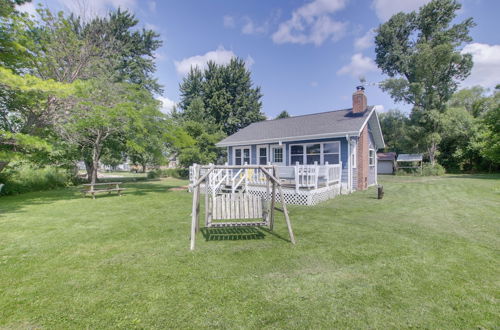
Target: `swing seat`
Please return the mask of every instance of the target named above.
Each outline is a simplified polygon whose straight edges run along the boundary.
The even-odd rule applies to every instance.
[[[232,227],[255,226],[266,226],[269,224],[268,213],[265,201],[263,197],[258,196],[246,193],[227,193],[218,195],[208,200],[210,204],[208,208],[210,211],[207,227]],[[248,220],[253,219],[260,221],[222,222],[212,222],[212,220]]]
[[[205,202],[205,228],[240,227],[255,227],[268,226],[272,232],[274,225],[274,214],[276,198],[276,188],[282,202],[283,212],[288,230],[291,244],[296,244],[290,221],[279,176],[275,177],[278,167],[269,165],[244,165],[240,166],[220,165],[200,166],[194,164],[193,168],[194,182],[192,186],[193,192],[193,199],[191,221],[190,250],[194,250],[195,246],[196,234],[200,229],[200,186],[203,181],[206,187]],[[265,198],[247,193],[247,184],[256,182],[266,185],[267,202]],[[226,189],[218,189],[224,184],[228,185],[228,181],[232,181],[231,188],[231,193]],[[244,176],[238,181],[234,181],[242,171]],[[241,186],[244,192],[235,193]],[[200,176],[201,170],[205,170],[204,174]],[[236,172],[233,177],[231,172]],[[247,179],[243,184],[242,179]],[[212,188],[210,193],[208,187]]]

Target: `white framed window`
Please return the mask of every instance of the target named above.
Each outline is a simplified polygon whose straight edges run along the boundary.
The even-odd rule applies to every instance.
[[[340,141],[333,141],[331,142],[318,143],[300,144],[296,144],[290,145],[290,164],[295,165],[296,163],[303,164],[314,164],[315,162],[318,164],[324,164],[327,162],[330,164],[340,164]]]
[[[304,146],[302,145],[291,145],[290,148],[290,163],[291,165],[295,165],[296,163],[300,164],[304,164]]]
[[[371,166],[375,166],[375,150],[373,149],[369,149],[369,165]]]
[[[257,147],[258,153],[257,158],[258,156],[258,164],[263,165],[267,165],[268,161],[268,154],[267,156],[268,151],[267,146],[259,146]]]
[[[323,163],[329,162],[327,163],[331,164],[339,164],[340,162],[340,141],[335,141],[331,142],[327,142],[323,144]]]
[[[351,146],[352,150],[351,151],[351,162],[352,168],[356,168],[357,166],[357,144],[353,143]]]
[[[250,147],[240,147],[234,149],[234,164],[237,165],[242,165],[246,163],[251,165],[251,154]]]
[[[306,164],[313,164],[318,163],[316,164],[321,164],[321,144],[317,143],[319,144],[310,144],[306,145]]]
[[[272,147],[271,148],[272,152],[271,157],[272,155],[272,162],[274,163],[281,164],[285,161],[284,160],[283,146],[274,146]]]

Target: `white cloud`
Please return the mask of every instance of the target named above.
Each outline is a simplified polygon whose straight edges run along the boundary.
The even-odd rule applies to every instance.
[[[392,15],[401,12],[410,12],[418,9],[422,6],[431,1],[429,0],[373,0],[372,6],[375,10],[377,16],[381,22],[387,21]]]
[[[156,99],[160,101],[162,104],[161,109],[160,109],[163,113],[168,114],[173,110],[173,108],[176,104],[174,101],[169,99],[169,98],[162,96],[158,96]]]
[[[206,66],[208,61],[212,61],[218,64],[225,64],[229,63],[232,58],[237,56],[233,52],[229,50],[225,50],[223,47],[219,47],[216,51],[210,51],[202,55],[198,55],[187,58],[180,61],[175,61],[176,71],[181,75],[185,75],[190,72],[191,67],[197,67],[203,70]]]
[[[150,12],[155,12],[156,10],[156,5],[157,7],[156,1],[149,1],[148,4],[148,8]]]
[[[389,109],[384,109],[386,108],[382,105],[375,105],[374,107],[377,112],[377,113],[381,113],[389,111],[387,110]]]
[[[235,21],[234,17],[227,15],[223,17],[223,21],[224,27],[230,28],[234,28],[235,26]]]
[[[307,44],[311,43],[317,46],[321,45],[325,41],[329,39],[335,41],[343,37],[346,29],[346,23],[333,20],[329,15],[345,7],[346,0],[315,0],[299,8],[292,13],[292,18],[280,24],[277,31],[272,36],[273,41],[278,44],[289,43]]]
[[[162,61],[166,59],[167,59],[167,57],[163,52],[159,51],[155,51],[153,54],[155,61]]]
[[[102,16],[107,14],[110,9],[119,9],[117,8],[126,9],[132,11],[137,8],[137,0],[58,0],[58,2],[68,10],[76,14],[81,16],[84,20],[88,20],[96,16]]]
[[[205,69],[208,61],[212,61],[217,64],[222,65],[226,64],[230,62],[232,58],[236,57],[236,54],[232,51],[224,49],[221,45],[217,50],[208,52],[202,55],[198,55],[187,58],[180,61],[175,61],[176,71],[181,75],[185,75],[189,73],[191,67],[197,67],[201,69]],[[249,68],[256,62],[249,54],[245,60],[246,67]]]
[[[145,23],[144,28],[148,30],[152,30],[157,32],[160,31],[160,28],[156,25],[149,23]]]
[[[363,76],[367,73],[373,71],[377,71],[377,66],[371,58],[363,56],[361,53],[355,53],[351,58],[351,62],[343,67],[339,70],[337,72],[338,75],[343,75],[348,74],[355,78],[359,78]]]
[[[265,20],[260,23],[256,23],[250,18],[245,15],[242,19],[244,23],[241,32],[244,34],[268,34],[273,25],[274,27],[281,16],[281,10],[273,10],[270,14]]]
[[[255,62],[255,60],[249,55],[248,55],[245,60],[245,65],[249,70],[251,67]]]
[[[16,10],[21,11],[19,12],[27,13],[30,15],[37,16],[37,14],[36,10],[37,6],[33,3],[31,2],[26,3],[22,4],[24,5],[16,6]]]
[[[268,30],[269,25],[268,21],[261,25],[254,24],[254,22],[249,17],[245,17],[242,19],[246,22],[245,23],[242,28],[241,32],[244,34],[249,34],[247,35],[255,34],[259,34],[266,33]]]
[[[375,34],[375,30],[373,29],[369,29],[363,36],[355,39],[354,46],[357,51],[363,50],[372,46],[374,41]]]
[[[472,54],[474,64],[471,73],[472,74],[461,83],[462,87],[468,87],[476,85],[480,85],[487,88],[494,88],[496,84],[500,84],[500,45],[493,45],[478,43],[472,43],[465,46],[462,51],[463,54],[468,53]]]

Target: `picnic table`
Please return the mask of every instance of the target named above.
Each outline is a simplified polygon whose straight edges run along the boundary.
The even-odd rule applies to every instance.
[[[105,183],[99,183],[83,184],[84,188],[82,192],[85,197],[88,193],[92,195],[93,199],[95,199],[95,194],[97,193],[101,193],[108,192],[108,194],[111,194],[111,192],[116,191],[120,197],[121,195],[121,191],[125,190],[126,189],[119,186],[123,183],[121,182],[107,182]]]

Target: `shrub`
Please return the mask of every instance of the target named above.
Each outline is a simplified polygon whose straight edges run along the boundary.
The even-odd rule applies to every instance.
[[[433,166],[429,163],[424,163],[422,171],[422,176],[441,176],[445,174],[445,170],[443,166],[437,163]]]
[[[161,170],[152,170],[147,173],[147,178],[150,179],[156,179],[160,178],[162,173],[161,174]]]
[[[153,179],[171,177],[181,179],[187,179],[189,176],[189,170],[184,168],[170,168],[168,169],[160,170],[158,169],[148,172],[147,177],[149,179]]]
[[[48,166],[43,168],[36,168],[28,164],[14,164],[0,173],[0,182],[5,184],[1,194],[6,195],[18,194],[33,191],[47,190],[65,187],[71,184],[73,179],[69,170],[62,170],[52,166]]]
[[[164,176],[169,177],[171,177],[181,179],[187,179],[189,176],[189,169],[183,168],[170,168],[163,171]]]
[[[396,175],[401,176],[440,176],[445,174],[445,170],[444,167],[439,164],[436,163],[434,166],[429,163],[424,163],[422,167],[422,171],[421,172],[420,168],[412,169],[399,169],[396,171]]]

